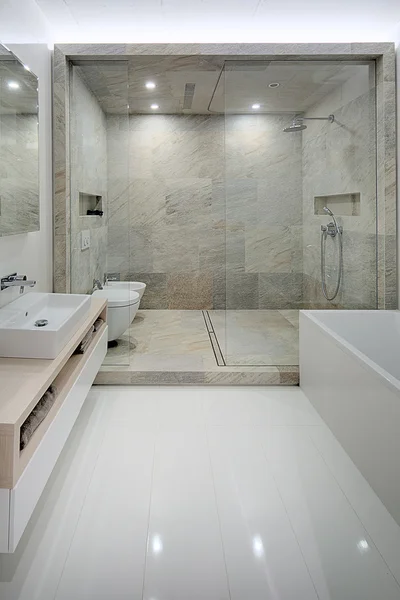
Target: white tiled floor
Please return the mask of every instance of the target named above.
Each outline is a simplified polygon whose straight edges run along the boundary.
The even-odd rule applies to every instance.
[[[16,554],[0,557],[0,600],[273,600],[400,600],[400,529],[298,388],[123,388],[93,388],[80,417]]]

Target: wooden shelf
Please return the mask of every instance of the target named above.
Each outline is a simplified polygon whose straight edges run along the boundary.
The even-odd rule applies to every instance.
[[[95,334],[86,352],[80,355],[72,354],[98,317],[102,317],[106,322],[106,301],[98,298],[92,298],[91,305],[87,318],[55,360],[0,358],[0,384],[1,388],[0,405],[0,488],[13,489],[37,447],[57,414],[74,383],[88,360],[97,341],[104,332],[106,325],[102,325]],[[57,388],[57,398],[48,414],[33,435],[25,449],[20,453],[20,428],[47,389],[54,382]]]
[[[93,336],[91,343],[84,354],[79,354],[71,356],[64,367],[52,383],[55,385],[57,391],[55,401],[46,417],[33,434],[25,448],[20,452],[19,457],[17,471],[17,479],[21,475],[51,423],[55,418],[65,399],[72,388],[78,376],[91,356],[92,351],[105,329],[107,325],[104,323]]]

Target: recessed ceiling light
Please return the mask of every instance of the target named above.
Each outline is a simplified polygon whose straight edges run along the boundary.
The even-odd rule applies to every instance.
[[[151,104],[150,108],[153,110],[155,110],[159,109],[159,105],[157,104]]]
[[[270,83],[268,87],[271,88],[276,88],[280,86],[280,83],[278,82],[274,82]]]
[[[261,108],[261,105],[258,103],[256,103],[251,106],[251,107],[253,110],[257,110]]]
[[[150,81],[148,81],[147,83],[146,81],[145,87],[148,89],[154,89],[156,88],[156,84],[154,82]]]
[[[18,82],[14,81],[9,81],[8,83],[8,87],[11,89],[18,89],[20,88],[20,84]]]

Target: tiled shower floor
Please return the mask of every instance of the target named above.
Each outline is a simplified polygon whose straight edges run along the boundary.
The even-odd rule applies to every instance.
[[[169,310],[143,310],[138,312],[130,328],[121,338],[117,347],[109,349],[103,366],[96,380],[97,384],[158,384],[192,383],[197,384],[238,384],[283,385],[298,384],[298,310],[247,310],[225,311]]]

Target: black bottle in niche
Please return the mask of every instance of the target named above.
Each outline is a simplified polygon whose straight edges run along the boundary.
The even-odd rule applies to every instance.
[[[87,211],[87,215],[93,216],[93,215],[102,217],[104,213],[102,212],[104,211],[95,209],[94,210],[88,209]]]

